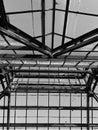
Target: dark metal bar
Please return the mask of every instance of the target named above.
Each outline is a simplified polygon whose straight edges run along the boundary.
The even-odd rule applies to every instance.
[[[88,62],[89,64],[92,63],[97,62],[98,59],[96,58],[98,58],[96,54],[96,56],[88,56],[86,60],[84,57],[85,56],[77,55],[62,55],[56,58],[51,58],[53,59],[49,58],[47,60],[47,56],[46,56],[42,54],[29,54],[29,51],[28,54],[5,54],[7,53],[3,54],[0,54],[0,58],[2,58],[2,60],[6,60],[6,61],[10,60],[10,63],[13,58],[16,62],[20,60],[26,61],[24,60],[31,61],[35,61],[33,62],[31,63],[32,62],[25,64],[20,63],[18,64],[19,63],[16,64],[12,62],[11,65],[15,64],[16,66],[20,64],[22,64],[24,66],[31,66],[29,65],[33,66],[31,65],[35,63],[34,62],[37,64],[34,65],[40,65],[40,67],[43,66],[48,66],[46,67],[50,66],[48,67],[52,66],[57,67],[57,66],[61,67],[60,66],[63,67],[61,65],[55,63],[58,61],[58,62],[60,61],[64,62],[62,61],[66,60],[66,62],[70,63],[75,62],[79,62],[83,61],[84,62]],[[63,62],[62,64],[64,68],[64,66],[68,67],[76,67],[76,66],[72,64],[69,65],[65,64],[67,65],[63,65]],[[51,61],[51,64],[50,62],[47,64],[40,63],[41,60],[43,62],[47,61]],[[90,65],[77,65],[80,67],[81,66],[83,69],[83,66],[85,67]],[[35,62],[37,61],[35,60],[40,61],[37,63]],[[53,65],[52,63],[53,61]],[[6,64],[5,65],[6,67]]]
[[[12,45],[8,46],[4,47],[6,46],[0,46],[0,50],[25,50],[29,51],[33,49],[32,48],[25,46],[15,46]]]
[[[4,91],[0,94],[0,100],[6,95]]]
[[[91,87],[93,80],[93,76],[89,75],[88,80],[86,84],[87,88],[87,92],[90,92],[91,91]]]
[[[7,110],[8,108],[7,113],[7,130],[10,130],[10,94],[8,97],[8,107]]]
[[[10,15],[14,15],[17,14],[15,15],[20,14],[31,13],[35,13],[42,12],[42,10],[26,10],[22,11],[18,11],[10,12],[6,12],[6,16],[7,14],[8,16]],[[50,8],[51,9],[45,9],[45,12],[54,10]]]
[[[10,15],[20,14],[31,13],[37,13],[43,11],[41,10],[25,10],[27,11],[23,11],[9,12],[4,13],[9,16]],[[68,13],[78,14],[83,15],[89,16],[98,17],[98,14],[89,13],[79,12],[81,11],[76,12],[78,11],[68,10]],[[60,9],[56,9],[58,8],[54,9],[57,11],[64,12],[66,12],[66,10]],[[45,9],[45,12],[54,10],[52,9],[51,8],[49,9]]]
[[[87,92],[87,130],[89,130],[89,125],[90,121],[89,117],[90,119],[89,107],[89,92]]]
[[[27,110],[28,104],[28,90],[26,93],[26,107],[25,111],[26,109],[25,120],[26,125],[27,124],[27,120],[28,114],[27,116],[28,112],[28,108]],[[25,130],[27,130],[27,127],[25,127]],[[27,85],[27,87],[28,87],[28,86]],[[24,107],[24,106],[23,105],[23,107]]]
[[[70,123],[72,124],[68,123],[59,123],[61,124],[57,123],[48,123],[50,124],[44,123],[37,123],[39,124],[35,123],[26,123],[28,124],[22,123],[10,123],[10,127],[21,127],[19,128],[26,127],[87,127],[87,124],[85,123],[82,124],[78,123]],[[90,123],[89,126],[90,127],[98,127],[98,123],[93,123],[95,124]],[[5,126],[3,127],[7,127],[7,123],[3,123],[5,124],[0,123],[0,127]]]
[[[0,26],[7,27],[7,17],[6,17],[4,5],[3,0],[0,0]]]
[[[38,91],[41,93],[48,93],[46,92],[56,93],[60,92],[65,93],[86,93],[85,87],[84,89],[78,88],[74,89],[76,88],[71,88],[69,89],[65,87],[61,88],[63,87],[56,87],[58,88],[52,87],[50,88],[46,87],[48,88],[44,87],[46,88],[42,87],[28,87],[30,88],[24,87],[20,87],[16,88],[13,92],[13,90],[10,92],[14,93],[16,91],[19,93],[25,93],[28,89],[28,93],[36,93]]]
[[[0,99],[1,99],[5,96],[9,96],[9,92],[8,87],[4,89],[0,94]]]
[[[93,95],[94,99],[98,102],[98,98],[96,94],[94,92]]]
[[[61,93],[59,91],[59,108],[61,107]],[[60,109],[56,109],[59,110],[59,123],[61,123],[61,109]],[[60,130],[60,126],[59,129]]]
[[[80,101],[81,103],[79,109],[80,107],[83,108],[82,103],[82,94],[81,92],[81,97]],[[81,116],[80,114],[81,118],[81,125],[83,123],[82,118],[83,118],[82,115],[82,109],[81,111]],[[81,129],[82,130],[82,126]]]
[[[48,47],[49,46],[44,45],[39,41],[34,38],[21,30],[14,26],[10,24],[8,24],[8,26],[9,30],[10,30],[15,33],[19,35],[24,38],[26,38],[29,42],[30,40],[31,44],[33,44],[37,45],[42,48],[43,46],[45,50],[50,51],[52,50]]]
[[[95,36],[85,41],[79,43],[75,45],[68,47],[69,48],[63,47],[61,51],[58,52],[53,55],[55,57],[59,56],[68,52],[70,52],[80,48],[88,45],[98,41],[98,36]]]
[[[95,81],[92,89],[92,93],[94,91],[98,82],[96,79]]]
[[[41,74],[43,75],[39,74],[41,75],[35,74],[37,75],[32,74],[28,75],[29,74],[23,74],[19,73],[21,74],[15,74],[15,78],[46,78],[44,79],[49,78],[53,78],[60,79],[58,78],[63,79],[78,79],[76,78],[81,79],[85,78],[83,77],[85,76],[81,76],[69,75],[55,75],[57,74],[53,75],[45,75]]]
[[[89,16],[96,17],[98,17],[98,14],[91,13],[87,13],[78,11],[68,10],[68,13],[76,14]],[[56,11],[59,11],[66,12],[66,10],[60,9],[56,9]]]
[[[43,34],[42,39],[42,44],[45,45],[45,0],[41,0],[41,6],[42,10],[41,15],[41,19],[42,31],[42,36]]]
[[[82,35],[66,43],[62,46],[62,45],[58,47],[57,47],[52,51],[55,52],[61,50],[68,47],[68,46],[75,45],[76,45],[76,43],[83,41],[86,39],[95,35],[98,34],[98,28],[95,29]]]
[[[39,108],[38,110],[39,102],[39,91],[37,91],[37,114],[36,119],[37,125],[40,124],[38,123],[39,113]],[[37,126],[37,128],[36,129],[38,130],[38,126]]]
[[[53,0],[53,9],[52,22],[52,41],[51,48],[53,51],[54,45],[54,36],[55,24],[55,12],[56,0]]]
[[[26,33],[25,35],[23,33],[24,36],[23,38],[22,34],[21,36],[22,32],[21,33],[19,29],[19,33],[21,34],[17,34],[16,31],[17,33],[18,29],[17,30],[16,29],[14,33],[14,28],[12,31],[10,28],[10,31],[0,27],[0,33],[1,33],[19,42],[27,46],[27,47],[31,47],[34,51],[34,49],[48,56],[49,57],[51,57],[51,55],[48,49],[48,51],[42,49],[42,44],[41,46],[40,44],[41,47],[39,47],[39,45],[36,45],[40,43],[40,42],[32,38],[32,41],[31,39],[27,39],[26,35],[25,37]],[[47,48],[46,46],[45,48]]]
[[[2,85],[3,91],[5,88],[5,87],[4,83],[2,79],[0,79]]]
[[[94,123],[93,120],[94,116],[93,115],[93,110],[91,110],[91,116],[92,120],[91,123],[93,124]],[[91,97],[91,107],[95,107],[93,105],[93,97]],[[93,126],[92,129],[93,130]]]
[[[50,103],[50,93],[48,91],[48,107],[49,109]],[[49,123],[49,118],[50,120],[49,116],[50,110],[48,109],[48,125]],[[49,126],[48,129],[49,130]]]
[[[39,69],[41,70],[33,69],[28,70],[30,69],[20,69],[10,70],[10,69],[7,71],[12,71],[16,73],[16,72],[20,72],[24,73],[28,72],[39,73],[69,73],[78,75],[79,74],[91,74],[92,76],[92,73],[90,71],[86,70],[45,70]],[[66,75],[65,74],[65,76],[66,76]]]
[[[65,36],[66,34],[65,35],[67,26],[68,13],[69,8],[70,0],[67,0],[66,3],[66,10],[64,22],[63,32],[62,41],[62,45],[64,45]]]
[[[72,114],[70,109],[69,121],[70,125],[72,122],[71,121]],[[70,106],[71,108],[71,103],[72,97],[70,92],[70,94]],[[71,130],[71,126],[70,126],[70,130]]]
[[[73,38],[69,36],[66,36],[65,34],[65,38],[73,40],[75,38]],[[62,37],[62,35],[58,33],[55,32],[54,34]]]
[[[3,125],[5,122],[4,123],[5,120],[5,109],[3,109]],[[6,97],[4,95],[3,101],[3,105],[5,108],[5,99]],[[4,130],[4,126],[3,129]]]
[[[16,123],[16,110],[17,98],[17,92],[15,92],[15,103],[14,116],[14,125]],[[16,130],[15,126],[14,126],[14,130]],[[10,107],[11,109],[11,106]]]
[[[59,83],[61,84],[57,83],[59,84],[54,83],[56,84],[51,83],[47,84],[49,83],[42,83],[44,84],[40,83],[18,83],[18,86],[30,86],[28,87],[33,86],[39,86],[37,85],[44,86],[48,86],[46,87],[52,86],[54,87],[57,86],[65,87],[63,86],[67,87],[70,86],[77,87],[75,86],[79,87],[77,86],[85,87],[87,85],[85,84],[72,84],[74,83],[69,84],[65,83],[67,84],[61,83],[63,84]],[[14,85],[14,82],[13,83]]]

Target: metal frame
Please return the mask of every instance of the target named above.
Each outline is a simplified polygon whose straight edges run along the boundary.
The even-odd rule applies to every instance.
[[[0,79],[1,83],[2,91],[0,91],[0,101],[4,100],[3,103],[0,107],[0,111],[2,111],[2,123],[0,123],[0,128],[4,130],[5,129],[10,130],[11,126],[14,130],[19,127],[20,127],[26,130],[30,127],[30,128],[34,128],[39,129],[40,127],[49,129],[49,128],[53,127],[61,129],[66,127],[70,129],[74,127],[80,129],[85,128],[88,130],[92,129],[96,127],[98,128],[98,124],[94,122],[94,118],[93,111],[97,111],[98,107],[94,106],[93,99],[98,104],[98,97],[96,91],[98,79],[98,68],[93,68],[92,70],[92,65],[98,62],[98,56],[89,56],[90,53],[94,52],[98,52],[97,48],[98,44],[94,45],[98,41],[98,28],[95,29],[76,38],[71,38],[73,37],[66,36],[68,17],[69,13],[71,13],[89,16],[98,17],[98,14],[93,14],[81,12],[77,12],[69,10],[70,0],[66,0],[66,6],[65,10],[55,8],[58,3],[54,0],[52,9],[46,9],[46,0],[41,0],[41,10],[29,10],[13,12],[6,12],[4,7],[3,0],[1,0],[0,5],[0,34],[7,46],[0,45],[0,51],[12,51],[13,54],[0,53],[0,60],[4,63],[0,63],[0,67],[4,69],[4,72],[0,73]],[[8,16],[19,14],[36,13],[41,11],[41,29],[42,35],[33,37],[11,24]],[[55,31],[56,15],[56,11],[60,11],[65,13],[63,29],[62,35]],[[45,21],[46,15],[46,11],[52,11],[52,33],[46,34]],[[32,111],[30,110],[35,110],[37,114],[36,115],[36,122],[31,122],[33,123],[28,122],[28,111]],[[73,94],[79,94],[80,98],[80,106],[73,106],[72,103]],[[72,111],[80,112],[80,117],[79,115],[80,122],[72,123]],[[48,112],[46,117],[43,115],[44,118],[47,118],[47,123],[44,123],[43,119],[41,124],[38,119],[42,118],[38,113],[43,110]],[[28,101],[30,97],[29,94],[35,94],[36,100],[36,105],[28,105]],[[17,122],[18,117],[17,116],[17,111],[21,111],[25,111],[24,117],[20,117],[25,119],[24,123],[21,121]],[[56,34],[62,38],[62,42],[56,47],[54,47],[54,38]],[[68,95],[69,99],[68,98],[69,105],[60,105],[64,97],[62,96],[63,94]],[[51,40],[51,47],[46,46],[46,36],[48,35],[52,35]],[[68,110],[69,116],[68,115],[69,122],[67,123],[60,120],[67,118],[66,114],[62,117],[61,111],[67,112]],[[20,105],[16,103],[19,102],[19,94],[24,94],[21,96],[26,102],[26,104]],[[40,106],[40,98],[45,96],[46,93],[47,103],[43,105],[42,103]],[[86,52],[88,53],[84,56],[71,55],[72,52],[76,53],[79,52]],[[81,48],[91,44],[95,46],[93,46],[91,50],[81,50]],[[55,105],[51,104],[53,96],[55,96],[58,101],[58,105],[54,103]],[[21,44],[17,46],[11,44],[9,39],[13,39],[15,43],[16,41]],[[88,62],[88,65],[79,67],[80,62]],[[28,51],[28,54],[19,54],[18,55],[17,51]],[[85,117],[87,122],[83,123],[83,111],[87,112],[86,113]],[[50,111],[57,112],[58,116],[56,115],[50,116]],[[75,65],[71,64],[72,65],[64,65],[68,62],[76,62]],[[84,94],[86,99],[85,104],[87,105],[83,105],[84,100],[82,99]],[[69,42],[64,43],[65,38],[71,39]],[[28,61],[36,62],[30,65]],[[14,96],[14,105],[11,103]],[[42,42],[36,39],[40,37]],[[14,123],[10,123],[13,117]],[[12,111],[14,111],[14,115],[12,116]],[[33,54],[29,54],[30,50]],[[58,119],[57,123],[54,119]],[[45,63],[39,63],[43,61]],[[30,81],[32,78],[32,84]],[[91,117],[92,123],[90,120]],[[48,64],[45,62],[49,62]],[[12,62],[15,61],[15,63]]]

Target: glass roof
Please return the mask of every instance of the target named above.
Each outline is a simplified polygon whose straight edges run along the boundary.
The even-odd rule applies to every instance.
[[[17,0],[3,0],[4,7],[3,11],[3,18],[5,15],[7,22],[7,28],[1,26],[0,29],[1,34],[0,39],[0,65],[13,65],[15,66],[20,65],[29,66],[36,65],[41,66],[39,65],[46,66],[57,66],[62,67],[66,66],[68,67],[87,68],[97,67],[98,63],[98,45],[97,41],[98,41],[97,35],[98,29],[97,30],[98,18],[98,9],[97,7],[98,1],[96,0],[69,0]],[[1,15],[2,17],[2,12]]]

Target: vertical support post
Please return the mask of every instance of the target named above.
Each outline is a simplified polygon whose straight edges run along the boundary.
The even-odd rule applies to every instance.
[[[39,104],[39,91],[37,91],[37,125],[36,130],[38,130],[38,120],[39,114],[38,116],[39,110],[38,108]]]
[[[70,120],[70,130],[71,130],[71,108],[70,111],[70,118],[69,116]],[[70,109],[71,107],[71,98],[72,100],[71,96],[71,92],[70,95]]]
[[[81,104],[80,107],[82,108],[82,98],[83,94],[81,92],[81,100],[80,98],[81,102],[80,100]],[[82,124],[82,109],[81,110],[81,126]],[[81,129],[82,130],[82,126]]]
[[[8,105],[7,118],[7,130],[10,130],[10,93],[8,96]]]
[[[3,125],[5,122],[5,109],[3,109]],[[3,105],[5,108],[5,99],[6,97],[4,95]],[[3,128],[2,130],[4,130],[4,125]]]
[[[89,118],[90,116],[89,113],[90,115],[89,110],[89,100],[90,96],[89,92],[91,91],[91,86],[93,81],[93,77],[90,75],[89,77],[86,85],[87,89],[87,130],[89,130]]]
[[[89,130],[89,92],[87,92],[87,130]]]
[[[59,109],[61,105],[61,94],[59,90]],[[60,123],[60,114],[61,116],[60,112],[60,108],[59,111],[59,125]],[[60,130],[60,126],[59,129]]]
[[[14,125],[16,123],[16,108],[15,108],[14,113]],[[16,107],[17,103],[16,105],[17,101],[17,92],[15,90],[15,107]],[[16,127],[14,126],[14,130],[16,130]]]
[[[50,106],[50,92],[48,90],[48,108]],[[49,130],[49,112],[50,114],[49,108],[48,110],[48,130]]]
[[[92,109],[91,113],[92,123],[93,125],[93,109]],[[91,107],[93,108],[93,97],[91,97]],[[92,129],[93,130],[93,126]]]

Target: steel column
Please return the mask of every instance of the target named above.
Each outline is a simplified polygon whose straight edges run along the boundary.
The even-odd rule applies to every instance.
[[[7,110],[8,108],[7,113],[7,130],[10,130],[10,93],[8,96],[8,107]]]
[[[87,130],[89,130],[89,126],[90,120],[89,121],[90,116],[89,109],[89,92],[87,92]]]

